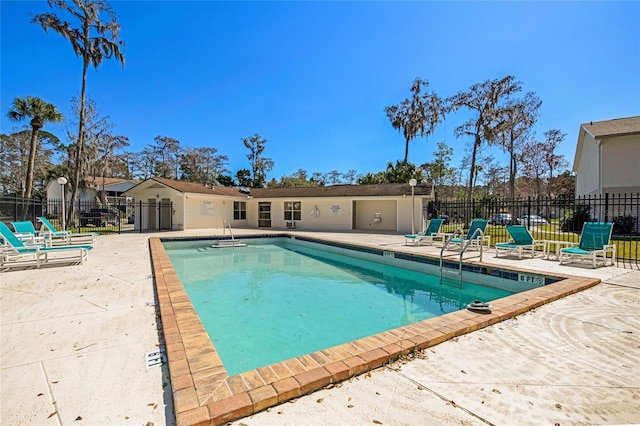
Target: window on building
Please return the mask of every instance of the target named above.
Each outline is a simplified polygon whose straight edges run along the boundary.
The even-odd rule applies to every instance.
[[[246,220],[246,202],[242,201],[234,201],[234,220]]]
[[[284,221],[290,221],[294,220],[301,221],[301,202],[284,202]]]

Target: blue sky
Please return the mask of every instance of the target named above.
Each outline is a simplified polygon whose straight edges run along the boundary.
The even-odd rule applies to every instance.
[[[108,115],[115,126],[114,133],[130,138],[130,151],[139,151],[159,135],[177,138],[183,147],[214,147],[229,158],[230,174],[249,165],[241,139],[257,133],[268,140],[264,155],[276,162],[267,179],[290,175],[302,167],[310,173],[355,170],[359,173],[377,172],[404,156],[403,135],[392,128],[383,108],[408,98],[412,81],[417,77],[429,80],[429,89],[444,98],[469,88],[472,84],[513,75],[523,83],[523,90],[536,92],[543,102],[535,130],[540,140],[545,130],[559,129],[568,135],[558,152],[572,162],[580,123],[640,115],[640,2],[321,2],[111,1],[122,27],[121,38],[126,42],[124,69],[113,59],[88,72],[88,95],[95,100],[102,115]],[[9,134],[16,125],[5,117],[15,97],[38,96],[55,105],[69,118],[71,97],[79,95],[82,63],[67,40],[30,22],[30,14],[53,11],[46,2],[10,1],[1,0],[0,132]],[[450,114],[434,135],[411,142],[409,160],[417,164],[431,161],[437,142],[443,140],[454,149],[454,166],[458,166],[468,140],[454,138],[454,129],[469,116],[463,113]],[[65,125],[49,125],[45,129],[64,137]],[[481,154],[503,158],[498,148],[485,148]]]

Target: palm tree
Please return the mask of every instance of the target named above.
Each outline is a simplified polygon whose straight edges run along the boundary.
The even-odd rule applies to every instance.
[[[26,98],[15,98],[13,102],[13,107],[8,113],[8,118],[12,121],[16,122],[31,118],[31,139],[28,163],[27,167],[25,189],[25,196],[30,199],[32,192],[38,134],[39,130],[47,123],[62,122],[63,116],[57,109],[55,105],[46,102],[40,98],[27,96]]]
[[[82,56],[83,62],[78,136],[76,145],[74,175],[71,204],[72,208],[71,217],[75,217],[74,211],[78,194],[78,186],[81,179],[82,153],[85,143],[85,101],[87,68],[92,64],[96,70],[104,59],[114,57],[124,66],[124,56],[120,49],[124,47],[124,42],[119,39],[120,26],[117,21],[115,13],[106,0],[72,0],[72,5],[65,0],[47,0],[51,7],[55,6],[77,18],[80,24],[78,28],[73,28],[71,23],[61,20],[57,15],[49,13],[35,15],[32,19],[33,23],[39,24],[46,31],[51,29],[70,41],[76,56]],[[108,18],[104,23],[101,19],[101,14]]]

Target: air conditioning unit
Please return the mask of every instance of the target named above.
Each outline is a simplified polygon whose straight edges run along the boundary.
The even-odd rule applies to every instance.
[[[287,221],[286,224],[286,228],[291,229],[295,229],[295,221]]]

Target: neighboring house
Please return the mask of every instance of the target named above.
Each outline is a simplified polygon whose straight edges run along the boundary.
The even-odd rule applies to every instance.
[[[83,209],[90,207],[91,205],[116,204],[124,205],[127,200],[121,195],[129,189],[137,185],[138,181],[116,178],[97,178],[87,181],[87,188],[79,188],[78,195],[78,199]],[[57,181],[57,179],[53,179],[48,184],[46,188],[46,199],[51,200],[49,213],[57,214],[60,207],[59,201],[62,199],[62,186]],[[71,197],[72,188],[69,183],[64,186],[65,192],[65,202],[68,203]]]
[[[640,116],[631,117],[581,124],[573,167],[573,171],[576,175],[576,196],[582,197],[592,195],[617,194],[636,194],[640,192]]]
[[[79,192],[78,199],[82,201],[87,201],[94,202],[107,199],[114,204],[121,200],[125,201],[121,194],[138,184],[138,181],[116,178],[97,178],[87,181],[88,184],[86,188],[79,188]],[[46,198],[56,200],[62,199],[62,186],[57,183],[57,179],[53,179],[48,184],[46,188]],[[65,186],[65,198],[70,197],[72,189],[70,183]]]
[[[181,230],[220,227],[227,223],[236,228],[277,229],[294,228],[304,230],[348,231],[358,230],[411,233],[413,218],[416,232],[423,227],[422,212],[428,201],[433,199],[431,186],[418,185],[414,189],[414,197],[409,184],[352,185],[340,185],[319,187],[269,188],[253,189],[221,186],[207,187],[201,184],[158,178],[150,178],[127,191],[123,195],[133,197],[137,200],[136,207],[135,228],[144,230],[151,229],[166,229]]]

